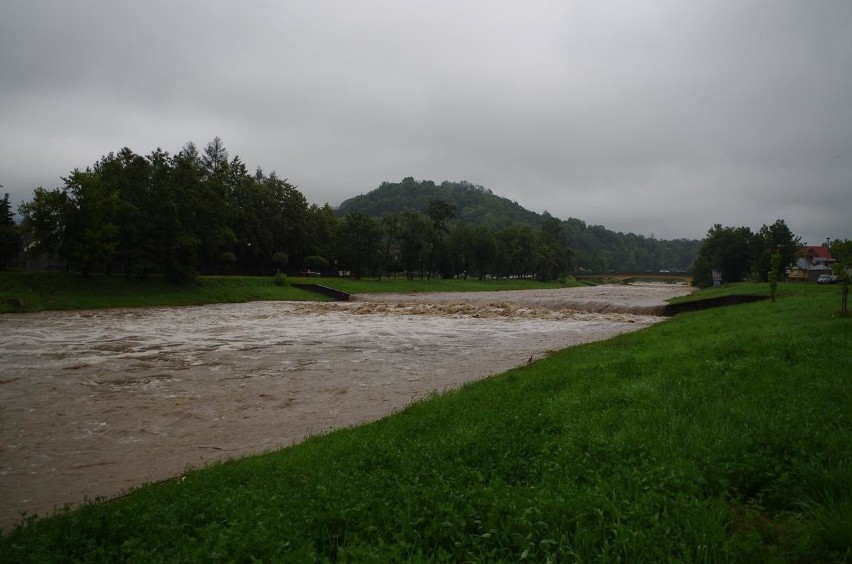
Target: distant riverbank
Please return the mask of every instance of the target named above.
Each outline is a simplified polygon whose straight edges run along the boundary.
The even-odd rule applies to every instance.
[[[200,276],[194,285],[173,285],[158,277],[143,280],[126,278],[122,276],[91,275],[87,279],[74,274],[24,271],[20,272],[0,272],[0,296],[7,310],[26,312],[133,307],[182,306],[218,303],[241,303],[253,301],[285,300],[290,301],[323,301],[328,299],[321,295],[294,287],[287,283],[281,286],[274,284],[272,277],[218,276]],[[377,280],[354,280],[343,278],[312,278],[290,277],[287,282],[318,282],[351,293],[446,291],[472,291],[564,288],[567,284],[555,283],[544,283],[528,279],[494,280],[406,280],[402,278]]]

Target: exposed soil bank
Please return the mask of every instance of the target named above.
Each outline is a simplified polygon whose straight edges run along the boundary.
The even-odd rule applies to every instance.
[[[657,322],[661,318],[610,311],[661,306],[663,299],[686,292],[682,286],[620,287],[614,286],[572,290],[360,297],[365,301],[345,303],[262,302],[179,308],[122,309],[75,312],[50,312],[0,317],[2,369],[0,385],[0,524],[7,529],[23,512],[43,514],[88,498],[116,496],[128,488],[178,475],[189,466],[198,467],[214,461],[288,446],[318,432],[378,419],[435,390],[440,391],[517,366],[552,350],[605,338]]]
[[[762,301],[769,299],[769,296],[753,295],[729,295],[695,301],[672,304],[667,304],[663,310],[663,315],[672,316],[681,313],[696,311],[719,307]]]

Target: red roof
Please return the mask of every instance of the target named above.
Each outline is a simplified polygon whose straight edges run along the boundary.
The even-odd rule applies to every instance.
[[[802,248],[802,252],[805,256],[809,256],[817,258],[821,258],[827,260],[833,260],[829,250],[826,246],[806,246]]]

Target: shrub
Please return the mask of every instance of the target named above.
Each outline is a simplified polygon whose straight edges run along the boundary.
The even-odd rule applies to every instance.
[[[306,257],[303,264],[305,268],[318,271],[324,271],[328,269],[329,265],[329,261],[323,257],[318,255],[312,255],[307,257]]]
[[[289,256],[287,253],[278,251],[274,253],[272,257],[272,262],[276,264],[280,268],[286,267],[289,262]]]

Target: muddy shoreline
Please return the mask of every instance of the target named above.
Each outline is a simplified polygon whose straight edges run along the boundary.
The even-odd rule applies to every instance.
[[[658,322],[660,318],[642,314],[661,306],[664,299],[685,293],[685,288],[650,286],[473,294],[433,294],[360,296],[346,304],[274,302],[187,307],[51,312],[0,317],[2,368],[0,379],[0,525],[7,529],[25,514],[45,515],[66,504],[79,504],[84,498],[113,497],[133,487],[179,475],[187,468],[289,446],[317,433],[379,419],[434,391],[441,391],[515,367],[556,349],[606,338]]]

